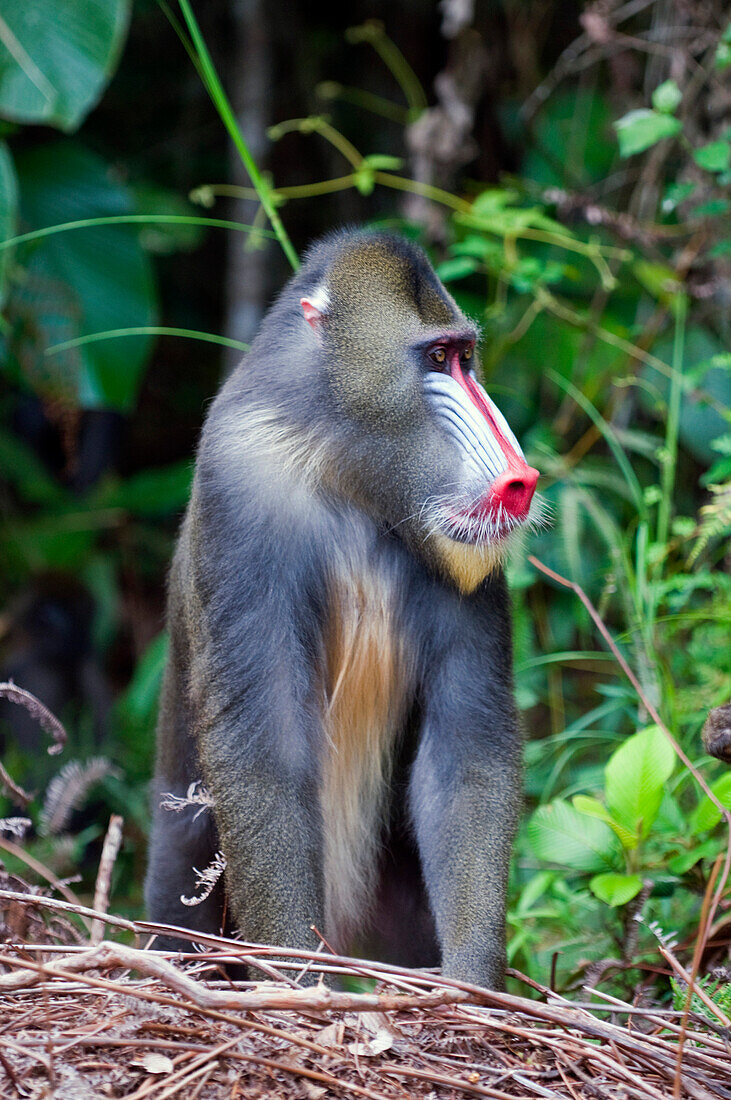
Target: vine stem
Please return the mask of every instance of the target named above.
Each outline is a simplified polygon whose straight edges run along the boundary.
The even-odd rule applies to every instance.
[[[262,206],[285,254],[294,270],[299,269],[299,260],[277,211],[271,188],[260,171],[250,151],[212,61],[191,6],[188,0],[178,0],[179,4],[199,60],[204,83],[210,97],[233,142],[256,191]]]
[[[685,323],[687,308],[687,298],[682,294],[678,296],[675,321],[672,368],[668,404],[668,413],[661,479],[661,498],[658,506],[657,537],[657,545],[664,546],[667,542],[670,520],[671,497],[676,473],[681,397],[683,386],[682,369],[685,338]]]
[[[270,231],[260,229],[253,225],[227,220],[201,216],[153,214],[126,214],[104,216],[75,220],[34,230],[0,241],[0,252],[14,246],[72,230],[111,225],[139,224],[144,225],[150,224],[192,225],[213,228],[222,228],[249,233],[257,233],[276,239],[276,235]]]

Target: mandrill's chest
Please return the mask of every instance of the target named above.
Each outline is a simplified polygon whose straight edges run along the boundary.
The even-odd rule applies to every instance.
[[[337,561],[329,576],[327,585],[322,650],[322,704],[326,729],[331,746],[343,759],[363,752],[379,755],[389,747],[399,730],[412,696],[414,655],[403,625],[404,582],[396,564],[373,551]]]

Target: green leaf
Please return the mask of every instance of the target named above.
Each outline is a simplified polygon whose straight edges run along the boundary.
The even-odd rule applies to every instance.
[[[683,183],[671,183],[666,189],[661,204],[662,212],[666,214],[671,213],[683,202],[693,194],[696,188],[696,184],[691,182]]]
[[[29,572],[76,570],[81,567],[91,548],[99,535],[99,526],[96,516],[86,511],[73,512],[70,508],[51,515],[43,514],[28,520],[5,522],[0,533],[0,562],[5,580],[27,578]]]
[[[685,335],[683,373],[693,384],[687,388],[683,396],[680,417],[680,438],[684,448],[703,464],[710,465],[717,457],[711,446],[713,440],[728,430],[728,423],[722,412],[731,406],[731,372],[716,364],[715,356],[727,353],[725,344],[711,329],[695,325],[688,325]],[[649,365],[642,368],[641,378],[666,401],[669,393],[669,380],[667,374]],[[653,349],[654,354],[666,363],[672,363],[673,337],[671,332],[659,338]],[[639,391],[641,403],[649,409],[651,404],[643,387]],[[702,364],[710,364],[707,370],[703,370]]]
[[[731,209],[731,204],[728,200],[719,198],[710,200],[706,202],[698,204],[692,211],[692,218],[699,218],[708,217],[710,218],[717,217],[726,213]]]
[[[615,821],[601,802],[596,799],[581,795],[577,795],[572,800],[572,804],[579,812],[603,821],[613,830],[625,850],[634,850],[638,844],[638,835]]]
[[[714,172],[721,172],[726,171],[731,163],[731,144],[724,140],[718,140],[710,143],[693,151],[693,159],[698,166],[707,171]]]
[[[579,812],[606,822],[608,825],[611,820],[610,816],[604,805],[597,799],[582,795],[576,795],[572,800],[572,804]]]
[[[590,889],[598,899],[613,907],[624,905],[637,895],[642,888],[643,881],[640,875],[634,874],[602,873],[594,876],[590,881]]]
[[[679,105],[682,99],[682,93],[674,80],[667,80],[657,87],[652,95],[652,99],[653,107],[661,113],[673,114]]]
[[[16,175],[12,158],[8,148],[4,142],[0,142],[0,240],[6,240],[15,235],[18,209],[18,191]],[[11,260],[11,248],[0,253],[0,306],[5,301],[5,288],[7,268]]]
[[[714,828],[721,819],[721,812],[706,794],[690,816],[689,825],[692,834],[696,835]],[[710,787],[711,791],[722,805],[727,809],[731,809],[731,772],[724,775]]]
[[[151,261],[140,245],[137,228],[129,226],[98,226],[50,236],[17,252],[18,262],[26,261],[24,277],[13,292],[12,306],[21,323],[13,350],[23,366],[27,381],[44,397],[61,397],[87,408],[100,407],[129,410],[133,405],[153,343],[149,335],[91,344],[46,356],[47,346],[94,332],[155,323],[155,297]],[[69,140],[44,145],[17,158],[22,216],[29,228],[39,228],[82,218],[128,213],[132,204],[127,190],[114,180],[106,163],[87,150]]]
[[[731,22],[725,28],[722,34],[716,50],[714,62],[716,70],[722,71],[731,64]]]
[[[654,724],[632,736],[613,753],[605,769],[607,807],[616,821],[641,837],[647,835],[657,815],[663,796],[665,783],[672,773],[675,763],[675,752],[662,731]]]
[[[498,188],[488,188],[476,196],[472,205],[472,213],[478,217],[477,226],[499,235],[509,235],[517,233],[526,228],[538,228],[563,236],[574,237],[566,226],[547,216],[542,208],[537,206],[527,207],[516,205],[520,198],[516,191]],[[465,224],[474,225],[475,221],[470,214],[457,219]]]
[[[3,0],[0,22],[0,115],[14,122],[50,124],[66,131],[75,129],[98,100],[117,64],[128,27],[130,7],[128,0],[23,0]]]
[[[619,857],[619,845],[611,829],[604,823],[581,814],[565,801],[558,799],[548,805],[539,807],[532,816],[528,824],[528,841],[535,855],[540,859],[564,865],[580,871],[594,871],[605,870],[615,865]]]
[[[521,914],[527,914],[533,907],[535,902],[548,890],[555,878],[557,872],[547,871],[543,871],[535,873],[522,890],[517,907],[517,912]]]
[[[679,120],[668,114],[662,114],[654,110],[642,108],[630,112],[613,124],[618,136],[621,157],[625,158],[648,149],[664,138],[675,136],[681,131],[682,125]]]
[[[483,261],[493,266],[497,262],[500,267],[504,262],[504,251],[501,244],[486,235],[468,234],[464,239],[453,244],[451,250],[452,254],[456,256],[469,256]]]
[[[138,662],[131,682],[119,701],[119,705],[126,714],[136,721],[152,720],[157,703],[169,647],[169,636],[164,630],[152,641]]]
[[[436,270],[439,278],[444,282],[454,281],[465,277],[473,273],[478,269],[479,265],[475,259],[468,256],[458,256],[446,260],[439,264]]]
[[[572,177],[580,191],[604,179],[610,173],[616,153],[613,141],[608,139],[611,115],[608,97],[596,89],[590,91],[573,87],[556,89],[539,110],[531,126],[531,140],[527,141],[524,134],[516,131],[517,147],[525,148],[521,176],[544,186],[566,187],[565,166],[572,165]]]
[[[681,852],[670,860],[667,865],[669,870],[675,875],[683,875],[701,860],[706,859],[715,860],[721,848],[721,840],[714,838],[709,838],[705,842],[696,845],[690,850]]]

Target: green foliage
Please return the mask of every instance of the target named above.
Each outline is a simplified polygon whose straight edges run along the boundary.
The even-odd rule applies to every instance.
[[[652,95],[652,102],[654,109],[662,113],[674,114],[681,102],[682,98],[682,93],[674,80],[667,80],[657,87]]]
[[[593,894],[600,900],[612,907],[620,906],[628,903],[639,893],[642,887],[642,877],[637,874],[622,874],[610,872],[595,876],[590,880],[590,887]]]
[[[724,71],[731,63],[731,23],[729,23],[724,30],[715,52],[715,66],[718,71]]]
[[[4,0],[0,27],[0,116],[19,123],[41,123],[69,131],[76,129],[90,109],[95,105],[117,64],[126,35],[130,11],[130,0],[66,0],[60,5],[57,0]]]
[[[671,115],[657,110],[641,108],[630,112],[614,124],[619,142],[620,154],[625,158],[646,150],[665,138],[676,136],[682,129],[682,123]]]
[[[12,304],[16,314],[17,338],[11,342],[15,353],[26,367],[25,375],[37,391],[50,397],[64,396],[83,408],[131,409],[151,350],[151,338],[142,336],[104,346],[94,344],[53,354],[53,345],[88,332],[153,324],[156,308],[151,264],[132,227],[102,226],[50,237],[37,245],[27,246],[23,281],[17,286]],[[24,223],[39,228],[82,218],[132,212],[130,192],[110,178],[109,166],[81,146],[67,141],[47,144],[17,158]]]
[[[521,178],[546,186],[563,186],[566,182],[565,171],[570,170],[573,186],[584,187],[603,179],[611,170],[614,157],[612,146],[608,138],[611,132],[611,112],[607,100],[600,91],[562,87],[557,90],[533,122],[534,139],[526,142],[527,147],[521,168]],[[526,135],[517,134],[521,141]]]
[[[667,911],[667,898],[682,899],[692,893],[696,866],[702,861],[714,861],[723,847],[723,838],[717,834],[703,840],[703,835],[716,830],[722,813],[707,795],[695,799],[695,808],[687,815],[669,783],[676,764],[675,752],[658,726],[650,726],[627,739],[612,753],[604,771],[603,800],[578,794],[570,805],[560,798],[535,810],[528,823],[527,837],[535,857],[565,867],[570,874],[584,878],[603,864],[611,868],[592,875],[586,883],[594,896],[611,909],[620,911],[634,901],[645,886],[650,907]],[[731,776],[725,775],[711,787],[714,795],[722,805],[731,806]],[[624,925],[616,929],[617,939],[622,938]]]
[[[657,816],[663,796],[664,786],[672,773],[675,763],[675,752],[662,731],[656,726],[650,726],[627,740],[611,757],[605,769],[605,792],[608,810],[614,820],[633,833],[637,843],[648,834]]]
[[[731,984],[712,979],[705,975],[696,980],[697,984],[714,1004],[716,1004],[723,1014],[727,1016],[731,1015]],[[673,1008],[677,1011],[685,1011],[688,1000],[688,986],[676,979],[671,977],[672,1000]],[[699,995],[693,991],[690,1002],[690,1011],[705,1019],[717,1026],[718,1018]]]
[[[613,839],[611,831],[597,819],[584,821],[574,807],[559,798],[548,805],[539,807],[531,817],[528,827],[528,837],[531,847],[537,858],[554,862],[560,862],[579,871],[589,872],[612,866],[619,850]]]
[[[731,162],[731,144],[726,140],[719,140],[707,144],[693,151],[693,159],[698,166],[709,172],[721,173],[727,171]]]

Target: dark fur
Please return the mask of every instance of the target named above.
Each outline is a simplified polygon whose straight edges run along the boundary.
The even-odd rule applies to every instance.
[[[322,757],[327,752],[322,717],[323,648],[331,566],[358,560],[388,579],[393,620],[407,644],[411,676],[404,727],[390,748],[394,763],[384,820],[375,908],[355,942],[405,964],[443,965],[446,975],[494,987],[503,984],[506,878],[519,801],[520,741],[512,694],[509,604],[503,577],[497,571],[468,595],[458,590],[419,527],[418,502],[450,488],[454,455],[422,396],[412,322],[416,314],[425,332],[473,330],[441,286],[420,250],[395,239],[344,233],[319,243],[270,311],[249,354],[227,382],[211,408],[199,449],[194,491],[171,572],[169,602],[171,649],[160,714],[153,825],[146,893],[151,918],[215,932],[222,923],[222,890],[198,907],[185,908],[178,897],[194,893],[192,867],[205,867],[219,844],[209,816],[159,810],[159,792],[183,794],[191,781],[203,778],[215,801],[215,818],[228,864],[226,886],[233,921],[246,940],[315,948],[319,942],[309,926],[324,928],[323,811],[319,798]],[[316,486],[298,493],[239,436],[236,426],[258,405],[276,409],[283,424],[326,442],[329,454]],[[325,354],[302,319],[299,298],[311,293],[329,271],[336,281]]]

